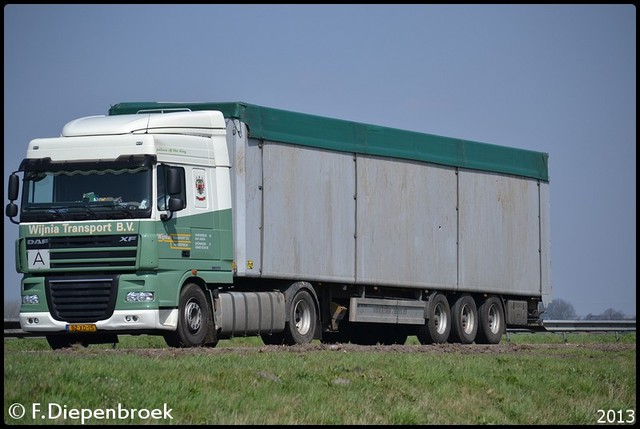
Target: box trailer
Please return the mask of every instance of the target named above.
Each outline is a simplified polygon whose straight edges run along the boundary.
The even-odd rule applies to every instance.
[[[60,137],[32,140],[18,172],[10,175],[7,215],[20,226],[16,249],[16,267],[22,274],[21,329],[45,333],[52,348],[116,340],[119,334],[161,334],[171,347],[214,346],[221,338],[260,335],[266,344],[304,344],[313,340],[367,344],[403,343],[412,334],[423,344],[450,342],[499,343],[507,327],[540,325],[540,304],[551,299],[548,154],[271,108],[245,103],[116,103],[106,115],[81,118],[66,124]],[[21,206],[13,202],[19,197],[19,171],[23,174]]]

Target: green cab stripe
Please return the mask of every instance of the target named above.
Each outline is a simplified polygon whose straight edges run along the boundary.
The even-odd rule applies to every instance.
[[[252,138],[319,148],[336,151],[422,161],[443,165],[533,178],[548,182],[548,153],[539,152],[398,129],[282,110],[240,102],[212,102],[196,103],[164,102],[127,102],[114,105],[109,110],[109,115],[134,114],[142,111],[203,110],[220,110],[225,117],[238,119],[247,124]]]

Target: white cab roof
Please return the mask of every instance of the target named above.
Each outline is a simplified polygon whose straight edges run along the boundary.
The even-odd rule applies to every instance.
[[[61,132],[63,137],[98,135],[111,135],[157,133],[202,134],[212,134],[211,131],[225,129],[225,119],[220,111],[190,111],[182,112],[122,115],[107,116],[103,115],[85,117],[74,120],[66,124]]]

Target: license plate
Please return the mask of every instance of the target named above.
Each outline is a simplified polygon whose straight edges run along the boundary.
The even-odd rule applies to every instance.
[[[66,330],[70,332],[96,332],[97,328],[95,324],[70,324],[66,326]]]

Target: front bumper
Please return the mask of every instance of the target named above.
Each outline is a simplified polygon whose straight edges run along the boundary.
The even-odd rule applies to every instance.
[[[115,331],[129,332],[134,331],[153,331],[157,330],[172,331],[176,330],[179,310],[177,309],[143,309],[139,310],[115,310],[112,315],[107,319],[95,322],[97,329],[101,331],[110,331],[115,333]],[[24,332],[55,332],[66,331],[69,322],[60,321],[52,318],[50,313],[46,312],[23,312],[19,315],[21,328]]]

